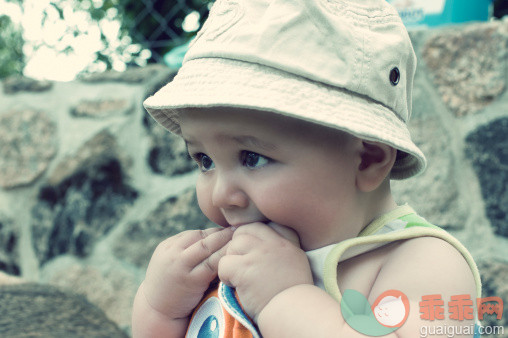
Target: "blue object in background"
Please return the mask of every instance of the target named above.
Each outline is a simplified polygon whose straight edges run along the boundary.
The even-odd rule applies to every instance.
[[[404,23],[408,27],[428,26],[430,27],[449,24],[461,23],[471,21],[487,21],[489,18],[489,8],[492,0],[386,0],[390,3],[397,9]]]
[[[164,63],[170,68],[175,70],[179,69],[182,65],[182,64],[185,54],[189,48],[189,46],[192,40],[190,40],[190,41],[182,45],[178,46],[174,48],[163,56]]]

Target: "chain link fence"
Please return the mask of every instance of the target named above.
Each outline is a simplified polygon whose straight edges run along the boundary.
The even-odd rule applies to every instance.
[[[189,41],[207,18],[209,9],[214,1],[208,0],[138,0],[134,1],[124,1],[122,6],[123,22],[124,29],[129,32],[130,37],[137,43],[141,44],[145,48],[150,50],[152,54],[149,62],[163,63],[165,55],[174,48],[183,45]]]
[[[189,41],[207,18],[209,9],[214,1],[212,0],[120,0],[120,7],[123,7],[124,28],[135,42],[140,44],[145,48],[151,51],[152,55],[148,62],[153,62],[164,63],[164,55],[174,48],[183,45]],[[508,0],[492,0],[493,5],[492,12],[493,17],[501,18],[508,13]]]

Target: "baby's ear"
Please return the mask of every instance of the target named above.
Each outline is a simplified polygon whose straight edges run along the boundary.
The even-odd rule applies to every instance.
[[[378,188],[389,174],[394,164],[397,151],[392,147],[382,143],[366,141],[362,141],[361,163],[358,168],[356,182],[359,189],[364,192],[370,192]]]

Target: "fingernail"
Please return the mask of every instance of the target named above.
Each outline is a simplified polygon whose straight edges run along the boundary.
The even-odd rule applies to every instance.
[[[234,231],[233,232],[238,228],[234,226],[232,226],[228,227],[232,230],[230,231]]]

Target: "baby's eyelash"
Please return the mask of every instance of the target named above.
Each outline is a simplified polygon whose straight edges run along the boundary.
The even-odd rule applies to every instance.
[[[205,156],[205,154],[200,152],[196,153],[189,154],[190,158],[199,166],[197,167],[201,167],[203,156]]]
[[[240,154],[240,160],[244,166],[245,166],[252,169],[263,167],[272,162],[270,158],[255,152],[246,150],[242,150]]]
[[[199,162],[203,155],[203,153],[191,153],[193,154],[189,154],[190,158],[195,161],[198,162]]]
[[[205,153],[199,152],[191,155],[191,158],[199,165],[201,165],[205,156],[207,157],[207,155]]]
[[[199,168],[202,172],[207,172],[213,169],[215,165],[214,164],[213,160],[207,155],[199,152],[200,153],[195,153],[191,155],[191,157],[197,164]]]

